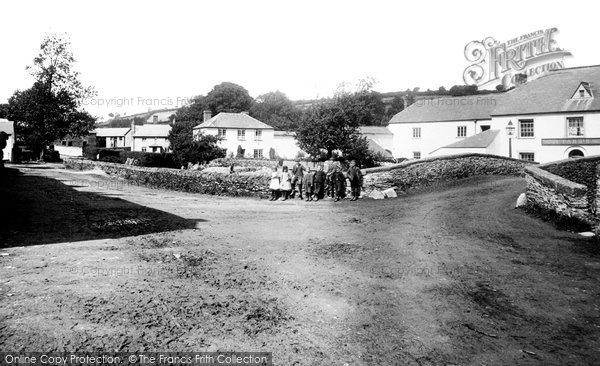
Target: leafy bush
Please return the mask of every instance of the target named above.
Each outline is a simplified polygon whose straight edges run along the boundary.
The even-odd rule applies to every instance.
[[[125,160],[131,158],[136,160],[138,166],[149,167],[179,168],[180,166],[176,160],[173,154],[169,153],[155,153],[132,151],[123,151],[120,153],[120,157]]]
[[[102,148],[98,149],[98,156],[99,154],[98,160],[100,160],[105,161],[102,159],[109,156],[116,157],[120,157],[120,155],[121,151],[112,149],[111,149]]]
[[[205,135],[203,134],[194,136],[193,129],[196,123],[194,122],[179,122],[173,125],[168,137],[176,160],[179,166],[184,166],[190,163],[194,164],[208,162],[216,158],[225,157],[225,149],[218,147],[219,137],[212,135]]]
[[[88,159],[92,160],[96,160],[97,157],[100,149],[96,147],[86,146],[84,147],[83,148],[83,156]]]
[[[50,150],[45,150],[42,157],[42,160],[46,162],[59,162],[61,161],[60,157],[60,153],[58,151]]]
[[[105,156],[100,158],[99,161],[117,163],[124,164],[126,160],[127,159],[120,156],[107,155]]]

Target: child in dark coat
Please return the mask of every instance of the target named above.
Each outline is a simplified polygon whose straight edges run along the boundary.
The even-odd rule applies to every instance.
[[[356,201],[360,197],[362,184],[363,184],[363,177],[360,168],[356,166],[356,161],[353,160],[350,162],[350,166],[347,172],[348,179],[350,180],[352,199],[352,201]]]
[[[306,201],[311,201],[313,200],[313,196],[314,176],[316,174],[312,170],[305,173],[302,180],[302,184],[306,198]]]
[[[324,198],[325,189],[326,175],[324,171],[323,170],[323,166],[319,165],[316,172],[315,173],[313,179],[314,191],[314,195],[317,201]]]
[[[341,171],[339,167],[336,167],[331,177],[333,187],[335,195],[335,201],[339,201],[345,197],[345,193],[346,177]]]

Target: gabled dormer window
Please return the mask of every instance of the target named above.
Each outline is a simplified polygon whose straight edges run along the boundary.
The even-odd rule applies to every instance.
[[[585,99],[592,98],[594,97],[589,83],[587,82],[581,82],[578,87],[573,94],[571,99]]]

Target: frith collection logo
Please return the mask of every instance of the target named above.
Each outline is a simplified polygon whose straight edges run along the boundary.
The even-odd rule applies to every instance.
[[[570,52],[558,47],[554,38],[559,29],[555,28],[545,29],[520,36],[503,43],[496,41],[492,36],[480,41],[472,41],[465,46],[464,52],[466,59],[472,64],[464,70],[463,76],[464,82],[468,85],[476,85],[481,88],[493,88],[500,84],[505,88],[517,85],[522,80],[532,80],[546,73],[551,70],[564,68],[564,57],[572,56]]]

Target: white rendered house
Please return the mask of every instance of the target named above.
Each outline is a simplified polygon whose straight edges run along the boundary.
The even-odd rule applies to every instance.
[[[418,158],[469,152],[479,152],[513,157],[542,163],[574,157],[600,154],[600,65],[557,70],[504,93],[472,96],[437,98],[418,101],[393,117],[388,127],[394,135],[394,145],[393,152],[395,157]]]

